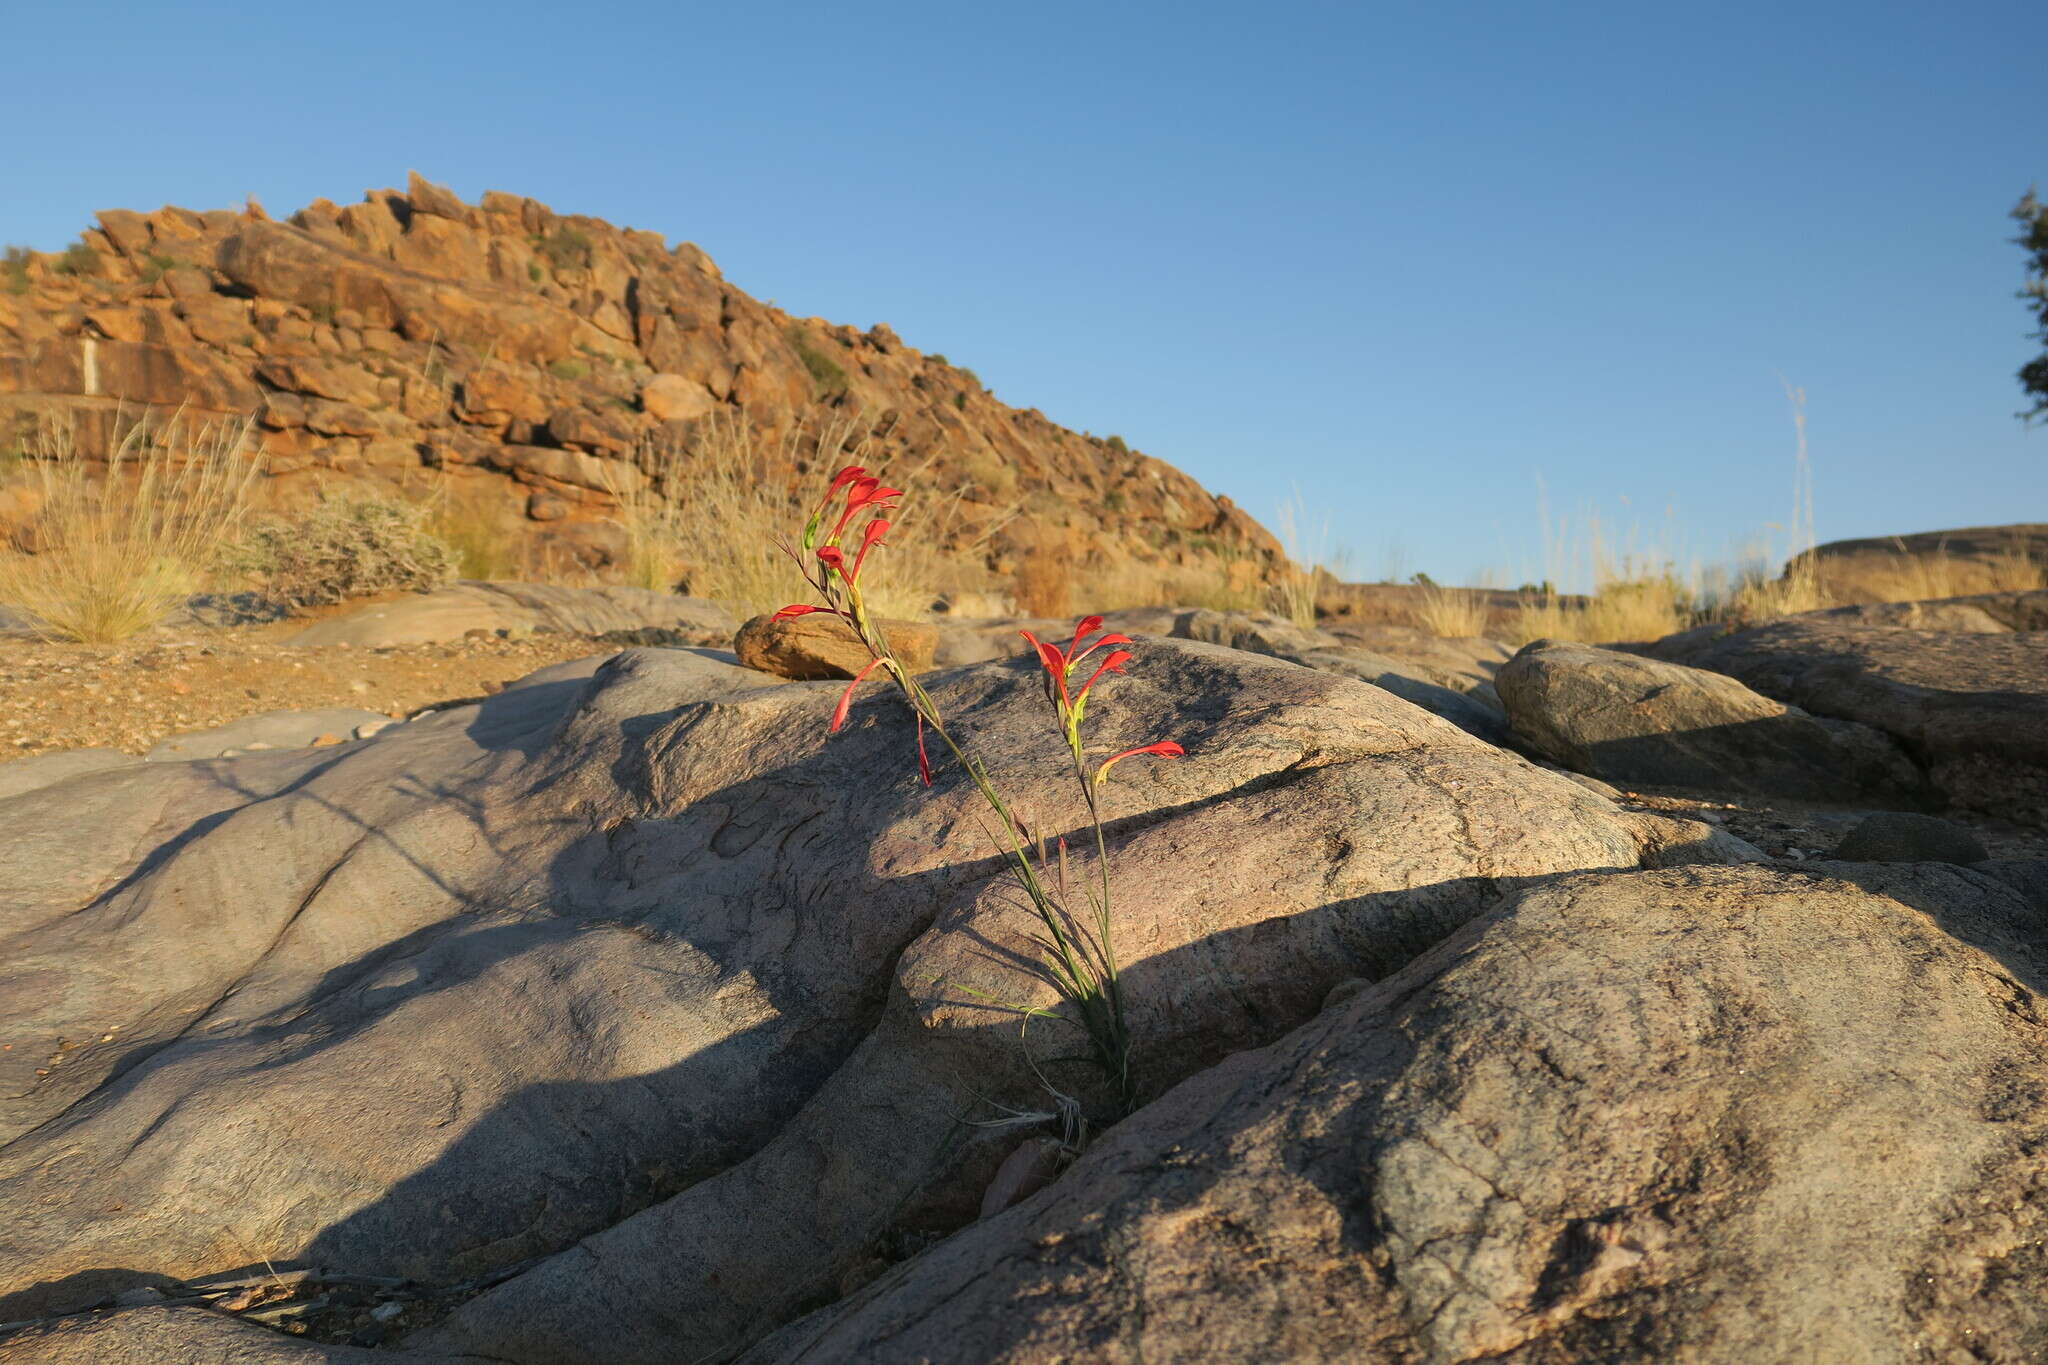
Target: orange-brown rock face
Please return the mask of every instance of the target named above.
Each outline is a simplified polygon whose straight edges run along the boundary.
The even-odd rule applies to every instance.
[[[379,191],[346,208],[319,200],[280,223],[257,210],[106,212],[68,253],[31,255],[0,267],[0,447],[50,417],[67,420],[89,452],[106,445],[121,421],[147,412],[254,418],[273,499],[287,504],[319,487],[354,483],[453,493],[481,514],[525,512],[536,539],[603,519],[649,449],[665,442],[688,448],[710,422],[745,421],[766,450],[796,452],[783,475],[808,488],[820,430],[873,431],[867,458],[898,470],[921,468],[940,491],[962,495],[952,533],[999,576],[1051,555],[1081,574],[1140,566],[1270,565],[1279,547],[1248,516],[1168,465],[997,402],[969,373],[910,348],[885,325],[865,331],[786,315],[727,284],[702,250],[493,191],[474,207],[414,174],[405,191]],[[602,536],[574,540],[584,558],[602,554]]]

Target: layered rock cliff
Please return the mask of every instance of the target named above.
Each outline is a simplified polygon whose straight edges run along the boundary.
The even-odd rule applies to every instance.
[[[319,200],[279,223],[253,203],[241,211],[108,211],[65,253],[10,252],[0,271],[0,449],[53,420],[69,423],[87,453],[104,451],[122,425],[145,413],[254,417],[268,498],[286,504],[338,483],[386,484],[454,497],[475,516],[519,516],[524,531],[598,567],[617,552],[612,491],[633,481],[662,443],[686,450],[712,422],[744,421],[765,449],[790,451],[789,482],[803,486],[823,432],[872,431],[874,458],[926,470],[941,489],[962,495],[953,533],[1001,577],[1049,564],[1077,574],[1151,568],[1254,578],[1270,573],[1279,547],[1251,518],[1165,463],[997,401],[971,372],[909,346],[884,324],[865,330],[789,315],[729,285],[703,250],[493,191],[474,206],[413,174],[405,191],[377,191],[346,207]]]

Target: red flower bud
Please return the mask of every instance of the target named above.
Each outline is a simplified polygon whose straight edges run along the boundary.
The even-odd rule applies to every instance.
[[[1162,741],[1124,751],[1113,756],[1100,765],[1094,776],[1094,785],[1101,785],[1112,766],[1123,759],[1142,754],[1161,756],[1182,756],[1185,752],[1181,745],[1172,741]]]

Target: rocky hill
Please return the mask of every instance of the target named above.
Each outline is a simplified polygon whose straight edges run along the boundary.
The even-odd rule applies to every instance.
[[[962,496],[954,530],[1001,577],[1030,571],[1034,559],[1059,571],[1212,573],[1252,580],[1270,573],[1279,547],[1251,518],[1165,463],[997,401],[970,371],[912,348],[884,324],[864,330],[786,314],[730,285],[702,249],[493,191],[474,206],[413,174],[405,191],[378,191],[347,207],[319,200],[279,223],[253,203],[241,211],[108,211],[65,253],[10,252],[0,271],[0,450],[52,418],[70,423],[88,454],[104,450],[120,423],[147,412],[255,417],[268,497],[286,504],[337,484],[380,484],[451,496],[473,516],[518,519],[522,537],[554,544],[595,568],[617,553],[611,491],[638,477],[661,442],[686,450],[711,421],[743,419],[766,448],[816,460],[819,431],[872,430],[874,455],[893,468],[928,468],[939,486]]]

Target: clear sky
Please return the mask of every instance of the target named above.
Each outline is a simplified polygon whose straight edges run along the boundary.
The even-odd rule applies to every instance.
[[[2048,8],[2032,2],[1882,4],[1405,3],[645,4],[51,5],[5,5],[12,126],[0,195],[0,240],[58,248],[104,207],[230,207],[251,193],[280,215],[319,195],[344,201],[417,170],[471,198],[495,188],[701,244],[741,288],[799,314],[894,326],[908,342],[974,368],[1001,399],[1159,455],[1268,520],[1297,486],[1359,577],[1424,570],[1441,579],[1541,575],[1540,485],[1554,517],[1596,511],[1613,534],[1710,560],[1790,513],[1794,445],[1782,379],[1805,388],[1821,539],[2048,518],[2048,429],[2023,430],[2014,372],[2032,353],[2009,209],[2031,182],[2048,187]]]

